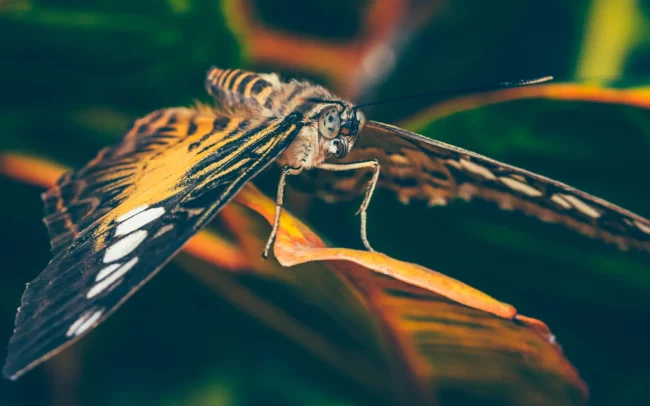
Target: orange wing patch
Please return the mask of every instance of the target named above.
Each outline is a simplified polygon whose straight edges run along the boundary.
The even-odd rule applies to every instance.
[[[218,147],[218,140],[240,127],[244,119],[240,117],[217,116],[211,109],[170,108],[154,112],[136,121],[118,146],[104,149],[82,169],[67,173],[59,179],[56,186],[43,194],[45,209],[44,220],[48,228],[54,255],[68,245],[86,228],[100,219],[107,223],[139,207],[163,200],[183,185],[182,177],[187,173],[185,169],[202,159],[206,154]],[[100,202],[113,201],[112,205],[104,207],[103,211],[98,209]]]

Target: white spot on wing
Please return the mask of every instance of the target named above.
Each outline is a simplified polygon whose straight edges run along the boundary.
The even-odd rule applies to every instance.
[[[116,261],[133,252],[146,238],[148,234],[146,230],[139,230],[132,233],[108,247],[105,253],[103,261],[104,263],[108,263]]]
[[[634,223],[641,231],[647,234],[650,234],[650,224],[645,224],[637,220],[635,220]]]
[[[448,159],[447,162],[449,165],[457,169],[461,169],[461,167],[460,163],[454,160],[450,159]]]
[[[158,207],[146,210],[136,214],[126,220],[121,224],[117,227],[115,235],[118,236],[126,235],[157,219],[165,213],[164,208]]]
[[[92,314],[92,311],[87,311],[83,313],[82,313],[80,317],[70,326],[66,333],[67,338],[68,337],[72,336],[79,326],[80,325]]]
[[[538,197],[542,195],[542,192],[529,185],[517,180],[507,177],[500,177],[499,180],[511,189],[522,193],[532,197]]]
[[[91,298],[95,296],[103,291],[110,286],[111,286],[119,279],[127,273],[138,261],[138,257],[134,257],[118,269],[103,279],[97,282],[88,292],[86,296],[87,298]]]
[[[562,207],[566,209],[570,209],[572,207],[570,203],[564,199],[561,195],[557,194],[554,194],[551,198],[552,201]]]
[[[390,157],[390,159],[394,164],[399,165],[407,165],[409,164],[409,160],[405,156],[398,154],[391,154]]]
[[[98,281],[104,278],[108,275],[110,274],[118,268],[122,264],[120,263],[114,263],[116,264],[111,264],[100,270],[95,279],[95,281]]]
[[[486,179],[494,180],[496,177],[490,170],[482,166],[470,161],[465,159],[460,159],[460,164],[464,169],[470,172],[480,176]]]
[[[78,336],[80,335],[92,327],[93,324],[100,318],[103,313],[103,310],[97,310],[84,321],[80,324],[74,332],[74,336]]]
[[[92,326],[92,324],[100,318],[103,312],[103,308],[99,310],[88,310],[81,314],[81,315],[69,328],[66,333],[67,338],[68,337],[81,335],[85,331]]]
[[[139,213],[145,210],[149,207],[147,204],[145,204],[135,208],[124,214],[116,219],[117,222],[122,222]]]
[[[574,196],[566,194],[561,196],[572,205],[576,209],[586,215],[593,218],[599,218],[601,215],[601,213],[581,200]]]
[[[162,226],[156,233],[153,237],[153,238],[157,238],[162,235],[173,229],[175,227],[171,224],[167,224],[167,225]]]

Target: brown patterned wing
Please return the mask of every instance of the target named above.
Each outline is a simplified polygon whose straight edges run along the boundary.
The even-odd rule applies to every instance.
[[[431,205],[443,205],[457,198],[468,200],[479,199],[497,203],[503,210],[518,210],[547,222],[559,223],[588,236],[616,244],[621,249],[635,248],[639,250],[650,251],[650,221],[638,215],[564,184],[451,145],[445,144],[385,123],[369,121],[353,149],[343,161],[350,162],[372,159],[379,159],[381,171],[379,187],[393,190],[404,204],[412,200],[424,201]],[[368,171],[346,172],[315,171],[314,178],[309,180],[317,195],[327,201],[347,200],[364,192],[370,175]]]
[[[97,156],[80,169],[66,173],[59,179],[56,186],[42,194],[44,205],[44,221],[48,230],[52,252],[54,256],[67,247],[91,224],[103,218],[115,207],[120,205],[132,193],[150,158],[161,157],[163,154],[155,154],[154,150],[165,151],[172,148],[176,144],[183,142],[186,135],[201,134],[209,134],[215,118],[213,114],[202,115],[189,109],[177,108],[156,111],[134,122],[117,147],[107,147],[100,151]]]
[[[157,111],[136,122],[117,147],[105,149],[82,169],[63,176],[57,186],[44,194],[46,223],[49,230],[54,257],[43,272],[28,284],[16,317],[16,327],[8,347],[8,356],[2,374],[14,379],[73,343],[104,320],[148,280],[257,173],[272,162],[293,140],[302,126],[302,118],[298,113],[282,119],[254,119],[244,116],[220,114],[206,108],[189,109],[175,108]]]

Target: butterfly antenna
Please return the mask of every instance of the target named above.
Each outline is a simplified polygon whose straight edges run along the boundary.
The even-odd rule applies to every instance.
[[[449,90],[436,92],[393,97],[377,101],[356,105],[352,108],[355,110],[360,108],[404,100],[442,96],[458,95],[492,91],[502,89],[521,87],[543,83],[553,80],[553,76],[545,76],[537,78],[506,82],[502,82],[496,85],[470,88],[459,90]]]

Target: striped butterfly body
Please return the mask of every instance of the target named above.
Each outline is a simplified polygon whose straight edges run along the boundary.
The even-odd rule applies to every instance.
[[[264,254],[268,253],[278,228],[286,178],[314,168],[317,175],[310,179],[317,195],[329,201],[348,199],[366,193],[361,208],[361,236],[366,248],[372,249],[365,234],[366,210],[376,186],[394,190],[404,203],[417,198],[438,206],[456,198],[478,198],[499,203],[502,208],[517,209],[547,221],[558,222],[587,235],[628,248],[650,251],[650,222],[644,218],[558,182],[386,124],[366,120],[358,108],[321,87],[305,82],[282,83],[276,75],[211,68],[205,85],[221,107],[172,108],[160,110],[136,121],[117,146],[104,149],[82,169],[64,175],[55,187],[43,194],[46,222],[54,257],[43,272],[28,284],[16,317],[16,328],[9,344],[4,376],[14,379],[64,349],[104,320],[148,280],[255,175],[273,162],[281,164],[282,172],[278,188],[276,220]]]

